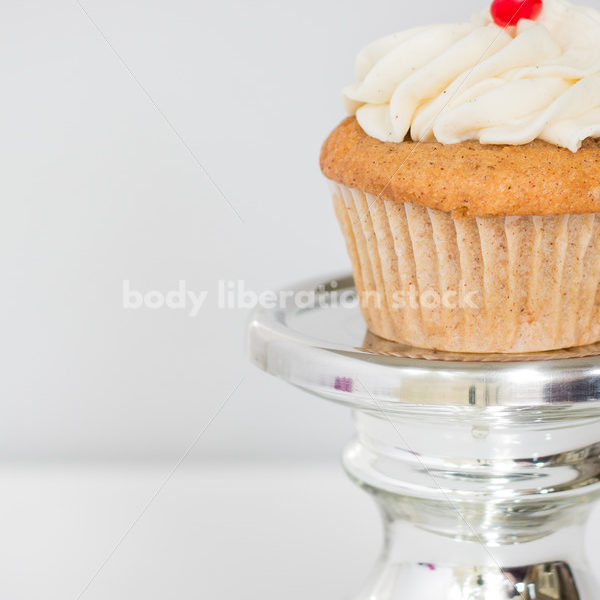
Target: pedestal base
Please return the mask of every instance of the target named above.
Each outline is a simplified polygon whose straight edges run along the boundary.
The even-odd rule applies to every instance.
[[[374,576],[356,600],[503,600],[517,598],[524,600],[597,600],[600,588],[587,564],[583,549],[585,526],[592,502],[597,498],[600,469],[596,439],[600,437],[597,419],[578,419],[576,411],[559,421],[545,421],[543,409],[534,417],[516,413],[499,420],[487,411],[458,412],[455,419],[439,418],[432,408],[414,407],[408,412],[355,411],[357,435],[345,450],[343,463],[351,478],[373,496],[381,510],[385,526],[385,546]],[[552,447],[553,451],[542,456],[539,452]]]
[[[507,600],[521,598],[525,600],[571,600],[592,599],[590,583],[576,585],[572,571],[566,563],[555,562],[528,566],[507,568],[489,567],[448,567],[422,563],[412,564],[407,563],[389,564],[379,570],[376,579],[356,600],[396,599],[401,600]],[[588,589],[588,593],[580,592],[582,585]]]

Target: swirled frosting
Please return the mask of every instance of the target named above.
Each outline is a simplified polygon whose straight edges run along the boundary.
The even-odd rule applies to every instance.
[[[587,137],[600,137],[600,12],[591,8],[576,6],[565,0],[544,0],[544,7],[537,21],[521,19],[517,26],[504,29],[494,24],[488,11],[473,18],[471,22],[421,27],[388,36],[369,45],[358,54],[356,66],[358,83],[344,89],[343,94],[347,108],[367,134],[382,141],[401,142],[409,132],[412,140],[433,141],[450,144],[472,139],[484,144],[520,145],[538,138],[576,152]]]

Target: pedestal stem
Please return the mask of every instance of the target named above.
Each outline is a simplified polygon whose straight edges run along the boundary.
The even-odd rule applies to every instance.
[[[356,412],[357,437],[344,452],[344,464],[353,479],[374,496],[382,512],[385,526],[385,545],[375,573],[357,600],[502,600],[518,598],[525,600],[596,600],[598,587],[586,563],[583,547],[584,529],[591,505],[598,492],[598,427],[596,421],[572,418],[556,423],[510,418],[508,423],[503,415],[473,412],[440,422],[433,411],[412,409],[410,413],[389,415],[382,411]]]

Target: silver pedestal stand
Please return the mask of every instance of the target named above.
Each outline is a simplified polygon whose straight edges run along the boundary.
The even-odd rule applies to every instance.
[[[584,530],[589,511],[600,490],[600,360],[600,346],[530,355],[450,355],[395,345],[368,334],[356,302],[351,277],[297,286],[296,293],[277,308],[257,310],[250,325],[249,344],[252,359],[261,369],[311,393],[353,408],[357,434],[343,452],[343,463],[352,480],[373,495],[382,512],[386,531],[384,547],[373,575],[356,600],[598,600],[600,589],[582,551]]]

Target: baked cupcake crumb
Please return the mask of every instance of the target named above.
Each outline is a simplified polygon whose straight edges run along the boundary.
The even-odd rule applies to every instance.
[[[456,218],[464,217],[510,215],[516,216],[541,215],[579,214],[600,212],[600,141],[588,138],[577,153],[539,140],[516,146],[483,145],[475,141],[446,145],[435,142],[383,142],[366,134],[353,117],[348,117],[333,131],[323,145],[320,160],[321,169],[326,177],[344,185],[388,200],[413,203],[450,213]]]

